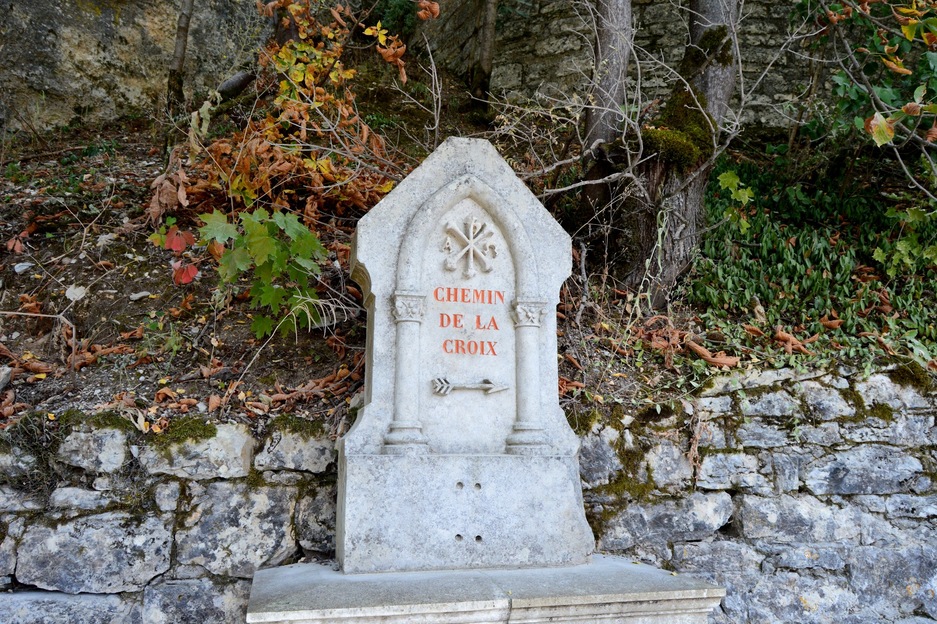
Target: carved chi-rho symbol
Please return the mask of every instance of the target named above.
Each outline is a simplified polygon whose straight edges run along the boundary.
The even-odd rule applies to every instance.
[[[442,248],[449,254],[444,263],[445,268],[450,271],[455,271],[460,260],[464,258],[466,262],[464,274],[467,279],[476,275],[476,263],[483,272],[490,272],[492,268],[491,260],[498,255],[494,243],[490,240],[495,233],[489,229],[487,224],[479,221],[473,217],[468,217],[464,223],[464,231],[448,222],[445,230],[448,235]]]

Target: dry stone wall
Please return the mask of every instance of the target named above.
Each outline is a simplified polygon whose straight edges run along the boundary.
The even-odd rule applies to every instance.
[[[580,468],[586,505],[601,549],[725,585],[728,594],[711,622],[844,623],[887,622],[921,624],[937,619],[937,396],[904,368],[863,376],[848,371],[800,373],[787,369],[720,378],[697,398],[676,409],[622,417],[613,426],[597,425],[581,439]],[[167,455],[145,445],[136,433],[118,428],[76,426],[58,445],[50,459],[21,446],[0,445],[0,592],[0,621],[10,624],[62,621],[84,623],[243,622],[253,572],[308,557],[329,559],[335,551],[335,450],[330,439],[304,436],[276,423],[260,441],[242,424],[221,424],[212,438],[175,444]],[[57,486],[43,499],[20,488],[50,466]]]
[[[584,94],[592,69],[593,26],[588,3],[566,0],[500,0],[499,7],[492,90],[512,100],[521,100],[543,96],[565,102],[574,93]],[[793,44],[784,54],[778,51],[788,38],[791,11],[796,1],[747,0],[744,5],[739,41],[748,91],[757,80],[762,84],[747,97],[743,119],[750,124],[786,127],[793,110],[790,105],[806,93],[812,69],[799,44]],[[673,77],[656,69],[651,59],[663,59],[675,67],[682,55],[686,38],[685,13],[675,8],[674,3],[648,0],[633,0],[636,45],[640,50],[638,56],[645,60],[643,82],[647,101],[667,93],[672,86]],[[481,29],[481,0],[449,0],[443,2],[440,20],[426,23],[426,32],[437,62],[458,74],[464,74],[474,56],[474,47]]]
[[[914,379],[903,369],[861,377],[844,370],[832,374],[771,371],[720,379],[679,414],[651,412],[615,429],[597,426],[584,438],[581,461],[587,507],[600,526],[599,549],[628,554],[679,573],[691,573],[725,586],[728,593],[713,622],[865,623],[884,622],[919,624],[937,620],[937,402],[933,393],[906,383]],[[698,443],[698,460],[690,461],[693,446]]]

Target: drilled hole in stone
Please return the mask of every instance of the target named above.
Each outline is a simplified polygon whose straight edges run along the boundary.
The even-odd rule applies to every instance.
[[[476,535],[475,537],[475,541],[479,543],[483,541],[482,537],[480,535]]]
[[[459,489],[463,489],[464,485],[462,481],[456,483],[456,488]]]
[[[456,541],[461,541],[463,540],[463,536],[461,534],[457,534],[455,537]]]
[[[481,484],[479,483],[475,483],[474,485],[474,489],[476,490],[480,490],[481,488]]]

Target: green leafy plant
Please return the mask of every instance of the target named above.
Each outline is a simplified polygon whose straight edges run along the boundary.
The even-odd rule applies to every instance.
[[[226,215],[218,211],[199,215],[205,224],[199,231],[203,238],[224,245],[229,244],[220,256],[218,270],[222,283],[235,284],[247,271],[252,273],[250,292],[252,307],[266,312],[254,315],[251,329],[258,338],[271,333],[277,326],[280,319],[292,319],[292,329],[312,327],[318,320],[315,308],[307,305],[308,301],[319,299],[315,290],[315,278],[320,273],[319,263],[328,256],[318,237],[303,224],[295,214],[278,211],[270,213],[262,209],[238,213],[237,222],[229,221]]]

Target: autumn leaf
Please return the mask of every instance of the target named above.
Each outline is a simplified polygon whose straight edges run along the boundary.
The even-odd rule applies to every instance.
[[[882,114],[877,112],[865,121],[865,129],[872,137],[877,146],[881,146],[888,143],[893,139],[895,132],[893,123],[888,122]]]
[[[189,264],[183,264],[179,262],[172,263],[173,273],[173,282],[177,285],[183,285],[191,283],[198,274],[198,269],[195,265]]]
[[[177,254],[181,253],[189,246],[193,245],[196,242],[194,236],[191,232],[179,230],[177,226],[173,225],[166,233],[164,248],[172,251]]]
[[[692,340],[687,340],[685,344],[692,351],[703,360],[712,365],[720,368],[725,367],[731,368],[738,365],[740,358],[733,356],[728,356],[721,351],[714,355],[707,349],[696,343]]]

